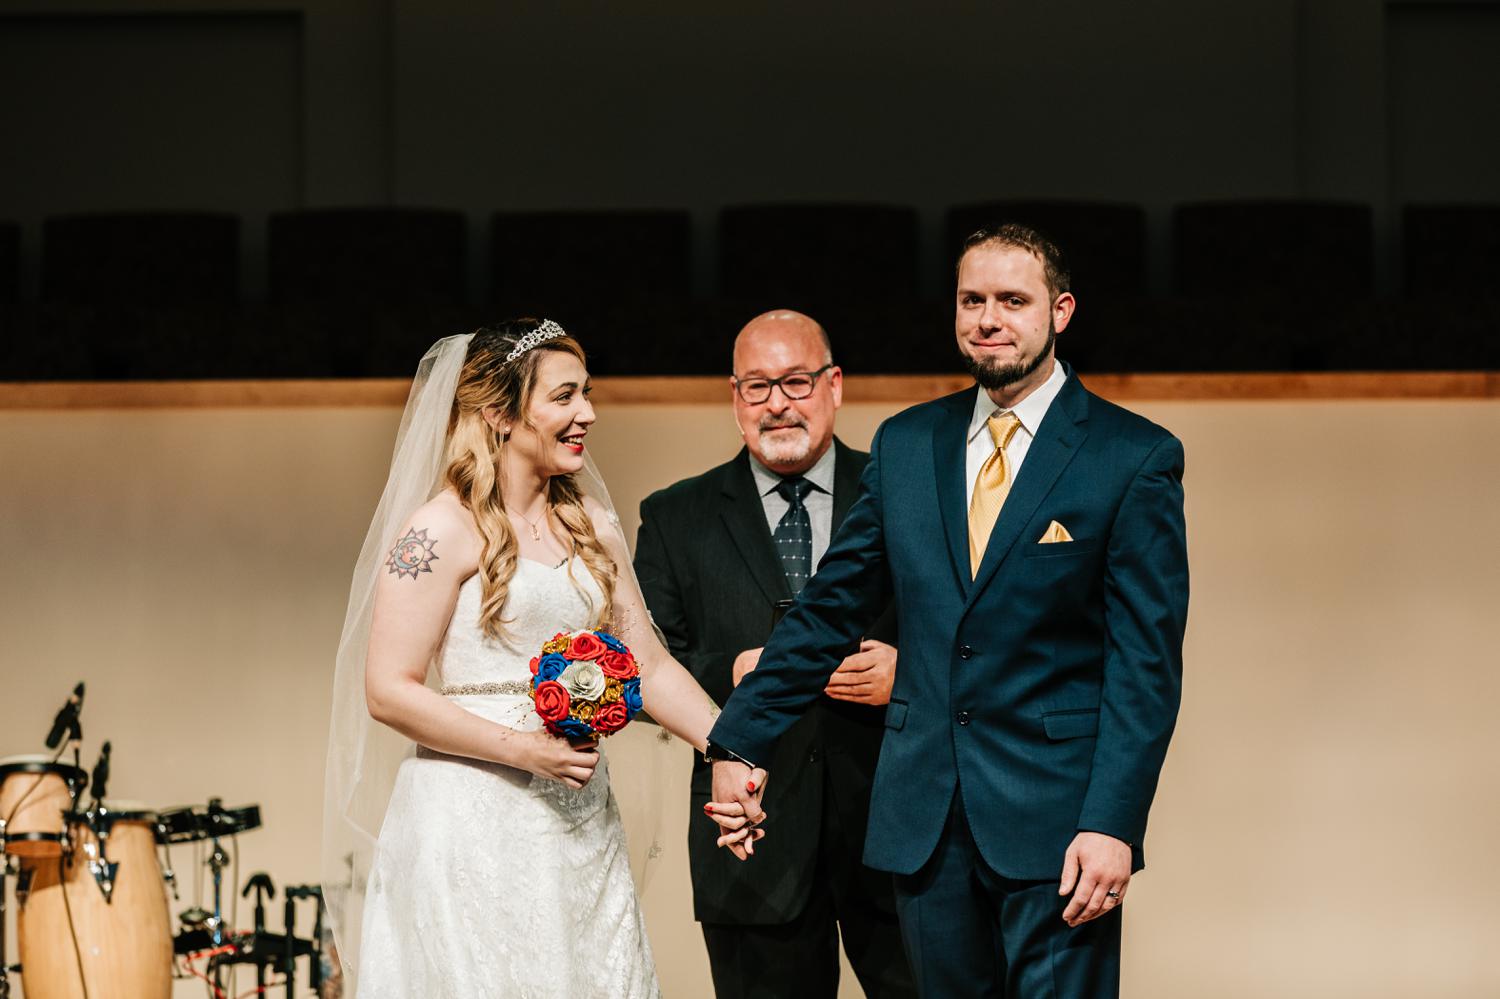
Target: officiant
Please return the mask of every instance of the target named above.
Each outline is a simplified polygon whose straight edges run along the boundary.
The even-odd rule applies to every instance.
[[[777,615],[805,585],[856,495],[868,454],[849,448],[834,436],[835,415],[842,401],[842,377],[823,326],[796,311],[772,311],[752,319],[736,337],[729,391],[744,446],[732,460],[653,494],[643,501],[635,564],[646,600],[672,651],[719,704],[753,670]],[[889,613],[848,655],[816,704],[782,739],[769,768],[776,776],[766,789],[767,834],[749,865],[716,846],[714,827],[700,818],[710,793],[711,767],[696,759],[692,777],[689,843],[695,917],[701,924],[718,999],[795,996],[835,998],[838,990],[840,938],[856,976],[868,997],[916,996],[897,924],[891,878],[862,865],[870,792],[898,657]]]

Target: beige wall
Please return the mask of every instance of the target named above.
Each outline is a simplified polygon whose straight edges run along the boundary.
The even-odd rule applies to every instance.
[[[1126,936],[1127,997],[1469,997],[1500,992],[1500,967],[1487,958],[1497,931],[1490,846],[1500,823],[1497,726],[1500,583],[1500,406],[1493,402],[1349,402],[1330,403],[1206,402],[1137,405],[1186,441],[1193,586],[1183,713],[1153,817],[1149,868],[1133,886]],[[329,677],[351,567],[386,469],[395,409],[259,409],[0,411],[0,497],[7,557],[0,580],[0,755],[37,751],[53,713],[75,680],[88,681],[86,764],[106,737],[115,743],[114,793],[166,807],[221,795],[229,805],[260,802],[266,827],[242,838],[241,879],[264,868],[279,882],[315,879]],[[629,524],[644,492],[728,457],[737,437],[721,406],[606,406],[593,445]],[[690,919],[681,849],[647,889],[646,908],[668,996],[708,994],[703,946]],[[844,438],[861,446],[894,405],[853,405],[840,416]],[[681,844],[686,808],[672,809],[669,844]],[[178,853],[184,901],[193,893],[188,851]],[[686,755],[670,777],[675,798],[685,797]],[[630,759],[629,742],[615,747],[617,769]]]

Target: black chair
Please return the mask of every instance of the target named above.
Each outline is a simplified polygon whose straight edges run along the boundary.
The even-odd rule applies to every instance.
[[[381,376],[410,374],[426,347],[439,337],[472,329],[463,315],[467,282],[467,234],[465,216],[455,211],[416,208],[354,207],[277,213],[270,216],[268,230],[268,284],[272,309],[264,318],[260,350],[272,351],[287,374],[302,376]]]
[[[20,227],[17,223],[0,222],[0,303],[13,303],[19,298],[20,270]]]
[[[919,237],[917,212],[909,207],[873,204],[773,204],[728,207],[719,214],[720,321],[730,336],[754,315],[772,308],[789,308],[808,313],[824,325],[833,340],[836,360],[853,372],[905,371],[913,347],[911,316],[920,308],[918,288]],[[729,352],[725,349],[719,370],[726,370]]]
[[[946,214],[946,257],[942,263],[941,288],[951,288],[954,277],[954,266],[964,241],[979,228],[1016,221],[1040,230],[1063,250],[1072,277],[1072,288],[1087,311],[1096,305],[1146,298],[1147,271],[1146,220],[1144,209],[1135,204],[1044,200],[1007,200],[954,206]]]
[[[239,257],[239,219],[230,215],[203,213],[144,213],[65,216],[46,219],[43,225],[41,295],[44,302],[117,307],[171,308],[233,305],[238,299]]]
[[[589,352],[591,370],[597,374],[644,374],[696,370],[705,360],[692,358],[704,350],[697,338],[700,326],[692,307],[692,226],[689,212],[681,210],[502,212],[492,215],[490,229],[491,301],[496,315],[511,317],[525,315],[553,318],[578,337]]]
[[[349,305],[369,308],[461,305],[465,300],[467,247],[464,215],[456,211],[374,207],[312,210],[272,214],[268,229],[268,282],[271,302],[278,305]]]
[[[1408,298],[1443,296],[1470,298],[1500,299],[1500,205],[1434,205],[1407,205],[1403,212],[1402,240],[1405,271],[1405,291]]]
[[[1194,203],[1177,206],[1173,220],[1174,283],[1177,294],[1191,298],[1221,298],[1267,302],[1316,299],[1331,294],[1369,298],[1373,289],[1373,227],[1371,207],[1355,203],[1284,200]]]
[[[862,204],[741,205],[722,210],[719,222],[719,267],[721,296],[757,304],[812,310],[857,299],[863,300],[910,301],[918,296],[918,221],[915,209],[899,206]]]
[[[490,243],[491,301],[509,314],[551,312],[563,307],[606,301],[635,306],[689,299],[691,292],[691,220],[687,211],[665,210],[495,213],[491,218]]]

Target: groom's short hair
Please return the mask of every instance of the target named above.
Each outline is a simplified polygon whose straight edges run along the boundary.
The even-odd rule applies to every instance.
[[[1037,257],[1043,266],[1045,279],[1054,302],[1061,293],[1071,291],[1071,275],[1065,255],[1058,245],[1038,229],[1021,223],[1006,222],[981,228],[965,239],[955,265],[956,275],[966,254],[972,249],[983,246],[1005,246],[1024,250]]]

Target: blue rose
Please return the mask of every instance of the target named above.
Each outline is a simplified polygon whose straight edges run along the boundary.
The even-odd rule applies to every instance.
[[[594,729],[588,724],[573,718],[566,718],[556,723],[556,728],[563,736],[571,738],[588,738],[594,736]]]
[[[551,653],[540,658],[536,675],[536,683],[556,680],[559,675],[570,665],[569,660],[561,654]]]
[[[640,679],[636,677],[624,682],[622,692],[622,700],[628,712],[632,717],[642,709],[643,703],[640,686]]]
[[[628,653],[628,649],[626,645],[613,635],[602,631],[597,631],[595,634],[604,645],[616,652],[622,654]]]

